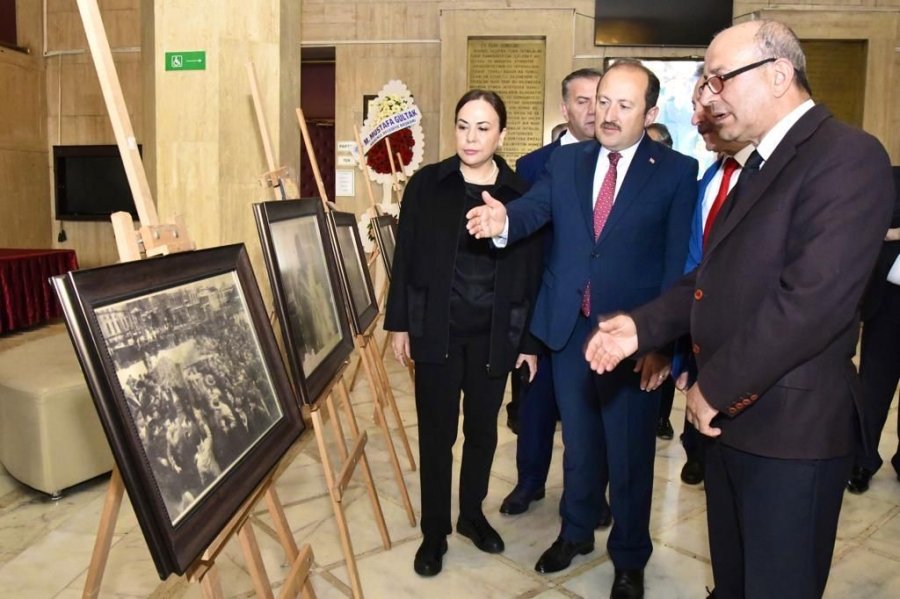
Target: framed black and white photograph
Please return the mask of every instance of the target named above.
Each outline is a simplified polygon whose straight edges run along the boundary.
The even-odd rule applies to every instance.
[[[348,299],[350,320],[355,334],[362,334],[371,326],[378,314],[378,308],[365,253],[358,231],[356,217],[351,213],[332,211],[329,215],[332,227],[336,253],[345,295]]]
[[[353,350],[353,340],[333,248],[322,204],[318,198],[260,203],[253,207],[278,314],[296,386],[305,402],[314,403],[346,363]]]
[[[293,393],[243,244],[73,272],[53,279],[71,337],[115,459],[160,577],[184,573],[218,534],[258,484],[271,471],[304,428],[298,403]]]
[[[376,217],[372,221],[372,226],[375,234],[376,242],[384,264],[387,275],[389,281],[391,277],[396,240],[397,221],[395,217],[391,215],[381,215]]]

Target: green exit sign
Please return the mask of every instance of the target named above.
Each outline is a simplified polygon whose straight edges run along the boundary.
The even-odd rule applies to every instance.
[[[171,71],[202,70],[206,70],[206,55],[205,51],[184,51],[180,52],[165,52],[165,71]]]

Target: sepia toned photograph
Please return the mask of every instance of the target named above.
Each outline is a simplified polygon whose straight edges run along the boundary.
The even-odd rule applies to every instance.
[[[52,281],[62,305],[68,329],[122,478],[161,578],[173,573],[183,574],[218,533],[301,433],[304,424],[284,367],[243,244],[68,273]]]
[[[177,524],[282,416],[235,273],[228,273],[96,309],[95,314],[133,422],[159,488],[171,523]]]
[[[395,217],[390,215],[380,215],[373,219],[373,228],[375,233],[376,241],[384,263],[388,279],[390,281],[393,265],[393,260],[396,242],[397,221]]]
[[[285,338],[294,377],[305,401],[314,403],[348,359],[353,345],[334,254],[321,202],[314,198],[256,204],[254,209],[282,331]]]
[[[334,211],[330,213],[334,234],[334,238],[345,294],[349,301],[351,321],[355,334],[361,334],[367,330],[378,314],[378,308],[369,271],[365,252],[362,245],[354,214]]]

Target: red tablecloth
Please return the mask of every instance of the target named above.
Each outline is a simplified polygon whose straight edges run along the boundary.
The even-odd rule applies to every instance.
[[[61,309],[49,282],[49,277],[79,268],[74,250],[27,249],[0,249],[0,333],[6,333],[14,329],[32,326],[61,315]]]

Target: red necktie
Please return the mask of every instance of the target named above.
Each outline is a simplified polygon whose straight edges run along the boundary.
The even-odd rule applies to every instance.
[[[595,243],[599,237],[613,207],[617,177],[617,164],[622,155],[617,152],[610,152],[608,156],[610,164],[601,186],[594,206],[593,219],[593,227]],[[585,317],[589,317],[591,305],[590,296],[590,282],[589,280],[582,298],[581,311]]]
[[[734,172],[740,165],[732,156],[725,159],[723,167],[723,174],[719,189],[706,219],[703,230],[703,246],[706,246],[715,220],[729,192],[730,182],[732,176]]]

